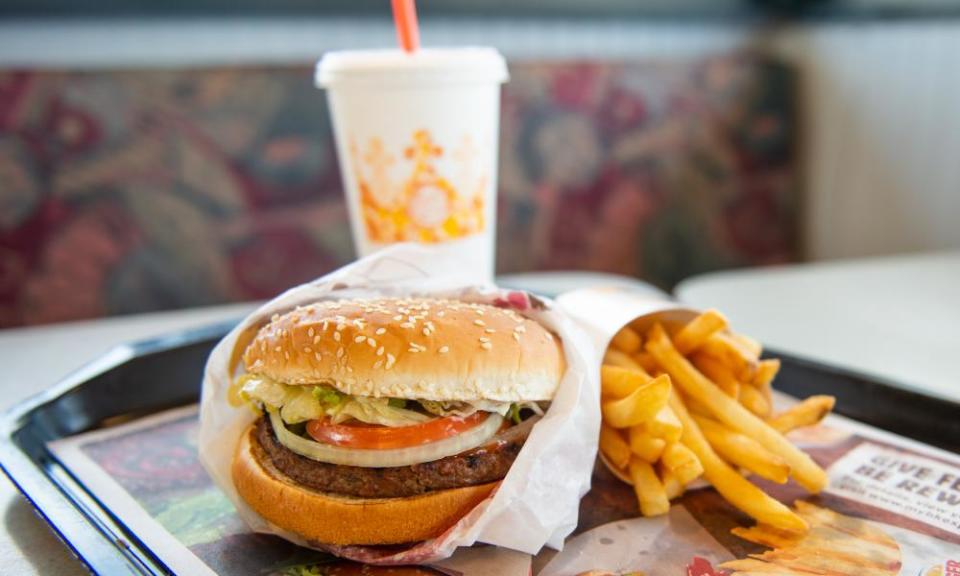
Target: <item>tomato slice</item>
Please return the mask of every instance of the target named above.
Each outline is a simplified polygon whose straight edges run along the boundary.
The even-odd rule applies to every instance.
[[[391,449],[417,446],[444,439],[466,431],[484,422],[490,413],[478,411],[466,417],[454,416],[434,419],[420,424],[400,427],[392,427],[359,423],[351,424],[333,424],[327,419],[310,421],[307,425],[307,433],[316,441],[343,447],[363,449]]]

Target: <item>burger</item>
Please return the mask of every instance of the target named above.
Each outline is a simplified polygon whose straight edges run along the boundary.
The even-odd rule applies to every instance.
[[[507,308],[455,300],[422,298],[396,299],[323,301],[274,317],[257,332],[243,353],[244,374],[234,382],[236,392],[260,414],[257,419],[240,437],[230,470],[236,490],[251,509],[268,521],[313,543],[329,545],[385,545],[417,542],[439,536],[492,493],[507,474],[529,434],[555,394],[566,365],[558,337],[537,322]]]

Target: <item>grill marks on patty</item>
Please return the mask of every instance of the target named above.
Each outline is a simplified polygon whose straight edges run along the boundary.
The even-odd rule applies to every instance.
[[[433,491],[488,483],[502,479],[507,473],[538,417],[532,417],[520,424],[503,430],[484,445],[465,452],[438,460],[409,466],[385,468],[368,468],[333,464],[316,461],[297,454],[285,447],[277,440],[269,419],[261,417],[256,426],[256,439],[277,469],[301,485],[320,491],[365,498],[409,497]]]

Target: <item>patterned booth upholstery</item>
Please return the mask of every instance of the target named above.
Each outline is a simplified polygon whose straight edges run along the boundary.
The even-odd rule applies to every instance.
[[[350,260],[353,255],[324,94],[313,87],[311,71],[303,67],[64,72],[0,71],[0,327],[6,327],[268,297]],[[513,62],[502,102],[500,190],[498,209],[498,270],[585,269],[631,274],[667,288],[689,275],[719,268],[790,261],[798,256],[798,192],[795,151],[794,74],[784,66],[748,53],[688,62]]]

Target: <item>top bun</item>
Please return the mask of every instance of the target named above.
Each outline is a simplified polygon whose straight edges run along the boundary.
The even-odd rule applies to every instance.
[[[248,373],[259,374],[287,384],[327,384],[349,395],[447,401],[536,401],[553,399],[566,365],[558,338],[538,323],[509,309],[454,300],[420,298],[323,301],[274,317],[259,332],[243,354]]]

